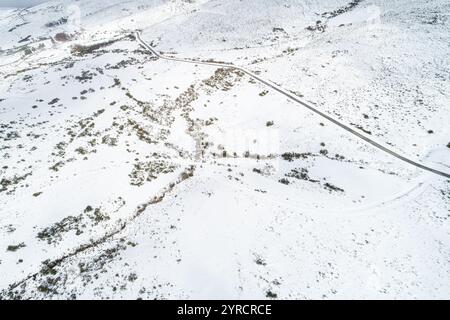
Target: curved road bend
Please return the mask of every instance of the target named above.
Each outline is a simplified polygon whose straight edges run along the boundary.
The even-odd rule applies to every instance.
[[[164,56],[157,52],[149,45],[144,41],[143,41],[139,32],[136,32],[135,35],[138,42],[157,58],[173,61],[186,63],[207,65],[225,68],[229,68],[243,72],[258,81],[289,98],[291,100],[305,107],[324,118],[347,131],[378,149],[395,157],[409,164],[421,169],[444,177],[450,179],[450,174],[429,167],[408,158],[386,147],[358,132],[346,125],[324,113],[305,102],[301,100],[296,96],[277,85],[262,78],[250,71],[244,68],[225,63],[215,62],[207,62],[176,58],[168,57]]]

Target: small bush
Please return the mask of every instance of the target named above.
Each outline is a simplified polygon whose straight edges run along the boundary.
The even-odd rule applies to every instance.
[[[15,252],[20,249],[26,247],[26,246],[23,242],[17,245],[10,245],[7,247],[7,251],[14,252]]]
[[[93,53],[95,51],[102,48],[110,45],[120,40],[111,40],[109,41],[103,42],[91,45],[83,46],[85,45],[80,45],[78,44],[73,46],[71,51],[73,55],[78,56],[82,56]]]

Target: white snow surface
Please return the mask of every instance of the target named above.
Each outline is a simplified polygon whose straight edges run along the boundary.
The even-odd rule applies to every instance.
[[[29,8],[0,9],[0,211],[0,299],[450,299],[450,180],[410,165],[388,155],[242,73],[226,68],[154,59],[133,37],[136,31],[158,51],[172,57],[228,62],[248,69],[298,95],[327,114],[409,158],[450,173],[450,4],[444,0],[385,1],[317,0],[207,0],[53,1]]]

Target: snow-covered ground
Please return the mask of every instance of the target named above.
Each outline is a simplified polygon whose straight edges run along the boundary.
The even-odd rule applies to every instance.
[[[403,155],[450,174],[450,58],[449,5],[447,1],[340,1],[206,0],[54,1],[24,9],[0,9],[0,202],[0,299],[135,298],[152,299],[276,298],[281,299],[397,298],[450,298],[450,180],[401,161],[380,150],[239,71],[225,68],[154,59],[136,40],[133,32],[140,31],[144,40],[169,57],[228,62],[246,68],[296,94],[330,116]]]

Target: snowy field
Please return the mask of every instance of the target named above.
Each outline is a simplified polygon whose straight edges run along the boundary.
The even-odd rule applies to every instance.
[[[450,159],[450,4],[444,0],[385,1],[317,0],[199,0],[65,1],[53,0],[30,8],[0,8],[0,209],[0,299],[450,299]],[[225,67],[202,65],[202,61],[224,62],[243,67],[293,93],[322,112],[404,157],[445,174],[441,176],[397,159],[242,72]],[[157,59],[136,40],[136,31],[155,50],[169,57],[199,61],[194,64]]]

